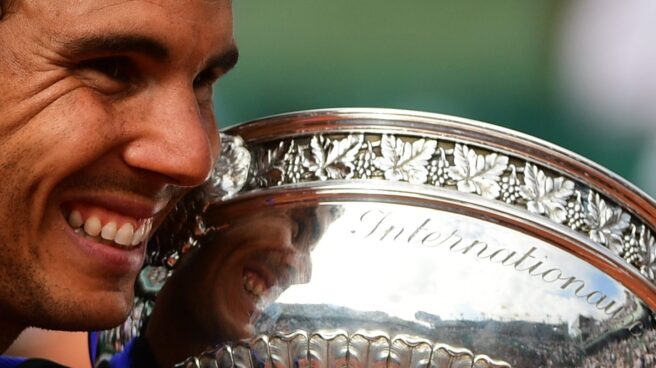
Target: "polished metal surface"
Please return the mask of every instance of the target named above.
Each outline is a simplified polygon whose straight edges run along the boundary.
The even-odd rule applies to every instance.
[[[565,367],[650,366],[656,364],[656,335],[652,313],[656,306],[656,246],[653,235],[656,210],[654,201],[621,179],[574,154],[522,134],[468,120],[425,113],[378,109],[342,109],[310,111],[273,117],[231,128],[224,136],[223,157],[209,183],[184,199],[150,245],[148,262],[138,282],[134,313],[124,326],[101,334],[100,351],[108,358],[138,335],[147,340],[159,362],[179,362],[184,367],[326,366],[389,367]]]

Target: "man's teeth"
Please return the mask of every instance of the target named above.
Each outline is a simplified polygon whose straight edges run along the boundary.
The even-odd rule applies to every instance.
[[[150,229],[149,227],[147,232],[146,226],[142,225],[134,232],[133,237],[133,239],[131,243],[133,246],[138,244],[145,240]]]
[[[134,231],[132,224],[126,223],[118,230],[114,239],[114,243],[115,242],[122,245],[131,245],[133,239]]]
[[[101,234],[101,238],[105,239],[106,240],[114,240],[116,236],[117,230],[117,226],[115,222],[111,221],[102,227]]]
[[[73,228],[77,228],[81,227],[84,223],[84,222],[79,211],[72,211],[68,219],[69,223]]]
[[[75,210],[68,215],[68,224],[79,233],[113,242],[124,247],[131,246],[135,246],[145,241],[152,227],[152,219],[148,219],[142,222],[135,232],[134,226],[130,223],[124,223],[119,227],[115,221],[111,221],[103,225],[97,216],[91,216],[84,221],[79,211]]]
[[[93,216],[92,216],[88,218],[84,224],[83,228],[86,234],[87,234],[94,237],[99,235],[101,231],[102,227],[102,225],[100,221],[97,217]]]
[[[251,294],[257,297],[261,297],[267,289],[266,283],[262,278],[255,274],[250,272],[246,272],[243,277],[243,285],[245,290]]]

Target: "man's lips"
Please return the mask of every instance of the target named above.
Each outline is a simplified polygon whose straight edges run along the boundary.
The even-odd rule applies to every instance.
[[[72,200],[64,203],[61,207],[61,211],[69,226],[79,235],[98,242],[102,242],[120,248],[133,248],[145,242],[151,232],[157,208],[151,205],[137,203],[133,201],[118,200],[110,201],[106,199]]]
[[[133,247],[125,247],[116,245],[116,243],[84,235],[68,226],[63,231],[71,241],[71,243],[77,251],[70,255],[76,258],[79,253],[84,257],[81,267],[94,269],[105,278],[118,276],[123,277],[127,275],[136,274],[141,267],[143,263],[145,252],[145,243],[141,243]]]
[[[145,244],[152,231],[153,223],[162,212],[157,212],[164,206],[158,206],[146,200],[125,200],[112,195],[102,199],[87,196],[83,198],[68,199],[60,205],[62,220],[67,228],[65,232],[72,242],[85,258],[85,267],[92,267],[106,275],[124,276],[136,273],[142,265],[144,257]]]

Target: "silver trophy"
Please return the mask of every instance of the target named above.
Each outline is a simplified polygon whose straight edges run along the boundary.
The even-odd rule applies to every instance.
[[[101,333],[96,346],[98,362],[109,360],[136,339],[145,339],[159,364],[183,367],[399,367],[461,368],[506,367],[656,367],[656,334],[652,312],[656,307],[656,203],[626,181],[581,157],[543,141],[491,125],[442,115],[386,109],[336,109],[300,112],[271,117],[230,128],[223,133],[223,155],[207,185],[187,195],[150,243],[148,259],[137,283],[135,309],[124,325]]]

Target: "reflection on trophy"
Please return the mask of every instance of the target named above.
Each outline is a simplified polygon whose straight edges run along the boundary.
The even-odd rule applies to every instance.
[[[208,347],[249,337],[255,333],[252,323],[257,320],[266,306],[276,300],[290,285],[308,282],[311,276],[311,262],[309,253],[321,232],[322,210],[315,208],[301,208],[279,209],[264,212],[242,213],[239,208],[210,207],[206,213],[206,222],[220,228],[203,246],[183,259],[160,293],[146,332],[146,336],[157,357],[160,351],[172,356],[179,350],[178,362],[192,351],[200,353]],[[177,316],[187,316],[183,320]]]
[[[129,349],[132,341],[145,341],[160,365],[188,367],[522,367],[526,366],[557,367],[651,366],[656,362],[653,311],[656,306],[656,242],[653,234],[656,223],[656,205],[653,200],[614,175],[576,155],[533,138],[485,124],[433,114],[381,109],[345,109],[312,111],[276,116],[238,126],[225,131],[222,160],[206,187],[190,195],[157,236],[138,286],[134,313],[124,326],[100,334],[98,356],[107,361]]]

